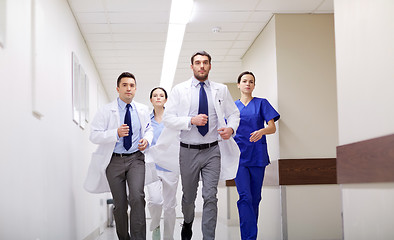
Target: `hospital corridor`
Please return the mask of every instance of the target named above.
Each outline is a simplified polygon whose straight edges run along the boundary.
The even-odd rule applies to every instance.
[[[394,240],[394,1],[390,0],[32,0],[0,0],[0,101],[1,119],[0,184],[0,240],[118,240],[117,227],[139,235],[146,221],[146,240],[164,239],[164,220],[164,212],[160,219],[160,238],[149,228],[154,218],[148,208],[148,183],[166,176],[172,188],[166,193],[150,189],[152,196],[161,196],[170,202],[165,207],[175,209],[174,240],[192,233],[192,240],[212,239],[223,240],[244,240],[249,232],[257,240]],[[126,221],[113,221],[114,198],[123,213],[116,216],[133,222],[134,232],[125,226]],[[137,170],[118,181],[118,172],[124,166]],[[135,206],[132,221],[127,216],[128,199]],[[193,217],[192,210],[197,182],[199,182]],[[242,158],[242,154],[249,154],[250,162]],[[262,145],[249,151],[245,146],[258,146]],[[250,205],[248,214],[242,209]],[[183,192],[185,205],[182,210]]]

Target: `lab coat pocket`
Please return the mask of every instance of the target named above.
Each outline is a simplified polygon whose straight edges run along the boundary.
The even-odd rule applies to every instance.
[[[219,123],[219,127],[223,127],[226,126],[225,113],[225,108],[224,99],[219,97],[216,100],[216,111],[218,118]]]

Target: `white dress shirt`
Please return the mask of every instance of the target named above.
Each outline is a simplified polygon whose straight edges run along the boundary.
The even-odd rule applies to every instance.
[[[216,111],[214,107],[211,91],[210,82],[207,78],[204,83],[204,88],[206,92],[208,103],[208,115],[209,129],[208,133],[204,136],[200,134],[196,125],[191,125],[191,130],[182,130],[180,136],[181,142],[188,144],[201,144],[214,142],[218,140],[219,135],[217,131],[218,124]],[[193,117],[198,115],[199,102],[200,82],[193,75],[191,85],[191,103],[188,116]]]

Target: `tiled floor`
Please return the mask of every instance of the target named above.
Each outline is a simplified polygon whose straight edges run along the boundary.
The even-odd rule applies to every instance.
[[[228,226],[222,222],[218,221],[216,229],[216,240],[239,240],[240,236],[239,227],[237,226]],[[201,217],[196,217],[194,221],[193,228],[193,240],[202,240],[201,227]],[[117,240],[116,232],[115,227],[111,228],[107,228],[104,232],[97,240]],[[181,224],[183,221],[183,219],[179,218],[176,221],[174,235],[174,240],[180,239]],[[151,233],[149,230],[150,219],[147,219],[147,228],[148,226],[147,235],[147,240],[151,240]],[[163,228],[162,224],[160,228]]]

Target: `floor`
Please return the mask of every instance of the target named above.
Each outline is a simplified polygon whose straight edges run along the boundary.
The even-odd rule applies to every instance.
[[[238,226],[228,226],[220,221],[218,221],[216,229],[216,240],[240,240],[240,232]],[[116,232],[115,227],[106,228],[103,234],[99,236],[96,240],[117,240]],[[202,240],[201,227],[201,217],[196,217],[193,226],[193,240]],[[174,237],[175,240],[180,239],[181,224],[184,220],[180,218],[177,218],[175,226]],[[148,228],[146,240],[151,240],[151,233]],[[147,227],[149,227],[150,219],[147,219]],[[160,228],[163,228],[162,224]]]

